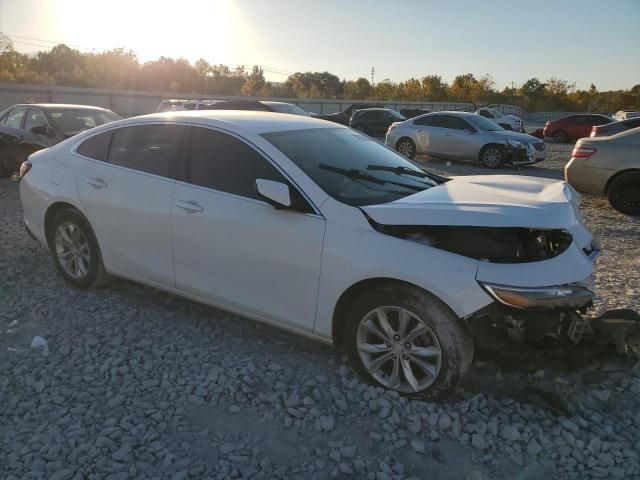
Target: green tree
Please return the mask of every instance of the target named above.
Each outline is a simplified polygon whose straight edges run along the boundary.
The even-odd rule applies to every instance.
[[[262,68],[258,66],[254,66],[251,73],[247,77],[244,82],[242,86],[242,91],[243,95],[254,96],[261,95],[264,89],[266,84]]]

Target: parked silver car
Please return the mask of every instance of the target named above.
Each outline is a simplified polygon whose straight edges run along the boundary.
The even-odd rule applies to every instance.
[[[521,165],[532,164],[545,159],[545,145],[543,141],[530,135],[506,130],[494,122],[482,116],[465,112],[438,112],[427,114],[401,122],[394,123],[390,126],[386,136],[386,144],[408,158],[413,158],[417,155],[426,155],[473,160],[477,160],[489,168],[497,168],[504,164]]]

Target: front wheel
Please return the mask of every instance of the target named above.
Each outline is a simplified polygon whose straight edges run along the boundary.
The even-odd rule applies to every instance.
[[[490,145],[483,148],[480,154],[480,159],[482,163],[485,167],[494,169],[500,167],[504,162],[504,152],[502,148],[496,145]]]
[[[399,153],[407,158],[412,159],[416,156],[416,148],[415,144],[411,139],[407,138],[403,138],[396,144],[396,149]]]
[[[624,214],[634,216],[640,215],[640,172],[633,171],[620,174],[612,180],[607,190],[607,196],[610,203],[614,209]]]
[[[430,294],[416,287],[388,285],[377,287],[359,297],[352,306],[347,319],[345,337],[349,359],[354,370],[371,383],[376,384],[404,395],[421,397],[440,398],[447,395],[461,383],[470,368],[473,356],[473,341],[471,335],[447,306]]]

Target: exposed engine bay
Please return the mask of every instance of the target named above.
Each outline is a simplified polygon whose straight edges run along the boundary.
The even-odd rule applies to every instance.
[[[573,239],[569,232],[559,229],[551,229],[547,230],[512,227],[423,226],[390,226],[378,224],[370,219],[372,226],[382,233],[413,241],[478,260],[496,263],[524,263],[540,261],[555,257],[563,252],[570,246]]]

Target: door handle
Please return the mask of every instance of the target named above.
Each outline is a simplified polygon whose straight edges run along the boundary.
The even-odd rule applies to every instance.
[[[175,205],[179,208],[185,211],[190,214],[202,212],[205,209],[201,206],[195,201],[191,200],[186,201],[178,200]]]
[[[86,183],[92,186],[97,189],[99,189],[107,187],[107,183],[102,179],[100,178],[86,178]]]

